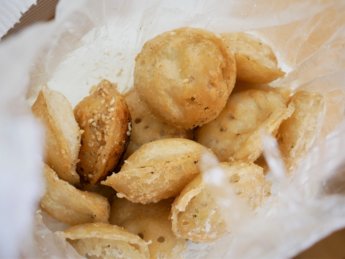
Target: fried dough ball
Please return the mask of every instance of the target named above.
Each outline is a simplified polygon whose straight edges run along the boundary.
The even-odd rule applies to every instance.
[[[221,161],[228,161],[241,160],[250,162],[254,162],[262,153],[262,145],[261,138],[263,133],[275,135],[278,128],[282,121],[289,117],[293,111],[293,107],[287,106],[286,101],[278,92],[265,90],[251,89],[235,93],[230,96],[226,106],[218,118],[211,122],[203,126],[196,131],[196,140],[203,145],[212,149]]]
[[[128,230],[130,232],[140,236],[149,243],[149,247],[151,259],[174,259],[181,258],[181,254],[185,248],[185,240],[177,238],[171,230],[171,222],[169,217],[171,206],[171,200],[164,200],[157,203],[153,203],[145,205],[131,202],[125,199],[116,198],[112,203],[110,223],[121,226]]]
[[[155,202],[175,196],[200,172],[198,166],[200,157],[203,152],[209,152],[205,147],[191,140],[176,138],[158,140],[144,144],[138,149],[126,160],[119,173],[114,173],[101,183],[109,186],[118,192],[117,195],[120,198],[125,198],[135,203],[140,203],[145,204]]]
[[[201,175],[199,175],[185,187],[179,196],[177,197],[172,206],[171,218],[172,222],[172,230],[177,237],[187,239],[196,242],[209,242],[215,240],[223,235],[226,231],[226,225],[219,208],[216,204],[215,201],[209,192],[204,188]]]
[[[113,225],[102,223],[89,223],[72,227],[58,234],[68,240],[71,245],[76,249],[78,253],[86,258],[118,259],[121,258],[149,259],[149,251],[146,242],[137,236],[120,227]]]
[[[82,136],[82,143],[79,155],[80,161],[78,165],[78,173],[83,176],[85,180],[93,184],[104,178],[116,165],[124,151],[129,134],[130,115],[123,96],[117,91],[116,86],[108,81],[103,80],[94,90],[75,107],[75,117],[81,128],[84,132]]]
[[[239,81],[244,81],[244,82],[260,84],[261,83],[268,83],[284,75],[284,72],[280,70],[277,63],[277,59],[274,53],[270,47],[254,37],[245,33],[223,33],[222,37],[226,45],[235,55],[236,64],[237,70],[237,77]]]
[[[217,205],[211,193],[205,187],[201,175],[200,175],[187,185],[173,203],[171,215],[172,223],[172,229],[177,237],[188,239],[197,242],[207,242],[212,241],[222,236],[226,231],[226,224],[221,213],[220,209]],[[233,186],[235,193],[240,197],[253,209],[261,205],[264,200],[270,195],[270,183],[265,180],[262,168],[252,163],[237,162],[232,164],[226,163],[221,163],[220,166],[224,171],[229,181]]]
[[[324,98],[321,94],[303,91],[299,91],[291,98],[291,102],[295,109],[291,117],[284,121],[279,128],[278,137],[279,148],[284,159],[288,170],[292,170],[303,156],[306,154],[314,142],[322,126],[322,117],[324,116],[325,108],[325,102]]]
[[[64,223],[72,225],[93,222],[108,222],[110,211],[110,207],[107,199],[100,195],[93,193],[79,190],[67,182],[58,178],[57,174],[45,164],[44,169],[44,173],[46,184],[46,192],[41,200],[40,204],[43,210],[53,217]]]
[[[191,28],[181,28],[158,35],[146,43],[136,59],[134,78],[134,85],[143,101],[146,102],[150,110],[157,116],[174,126],[189,129],[202,125],[216,118],[224,107],[227,100],[235,84],[236,72],[236,67],[234,57],[226,48],[224,43],[219,37],[212,33],[204,30]]]
[[[81,136],[79,127],[74,117],[72,107],[68,100],[60,93],[44,87],[40,92],[35,102],[32,107],[33,114],[44,124],[45,130],[45,162],[56,171],[57,174],[63,179],[73,184],[79,183],[79,176],[76,171],[76,165],[78,161],[78,155],[80,147],[80,140]]]
[[[177,128],[171,125],[167,124],[152,114],[144,102],[140,100],[140,99],[136,90],[133,89],[125,95],[125,99],[129,109],[131,116],[132,121],[131,126],[131,134],[129,144],[126,151],[125,157],[128,157],[130,155],[143,144],[156,140],[166,138],[192,138],[192,132],[188,130],[182,129]]]

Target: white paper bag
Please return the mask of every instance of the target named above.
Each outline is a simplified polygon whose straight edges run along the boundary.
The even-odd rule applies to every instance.
[[[0,100],[0,163],[2,170],[0,178],[0,228],[0,256],[17,256],[50,258],[55,256],[73,258],[77,256],[71,247],[62,240],[58,240],[37,215],[33,225],[34,214],[41,191],[40,161],[42,154],[42,136],[30,113],[28,104],[34,99],[39,89],[45,85],[62,92],[74,105],[89,92],[90,87],[104,78],[116,82],[123,91],[132,87],[134,59],[145,41],[162,32],[182,26],[201,27],[215,32],[248,31],[259,36],[273,47],[283,68],[288,74],[284,78],[273,83],[275,87],[281,86],[318,91],[326,95],[327,107],[324,125],[314,147],[291,178],[285,176],[277,152],[274,139],[265,137],[265,152],[271,171],[269,176],[273,183],[271,197],[257,213],[249,217],[232,215],[236,201],[223,209],[233,227],[230,234],[210,245],[189,244],[186,258],[289,258],[331,232],[345,226],[345,188],[342,169],[345,158],[342,149],[345,144],[344,106],[345,68],[345,5],[343,1],[319,1],[307,0],[271,1],[267,0],[217,1],[195,0],[191,1],[127,0],[76,1],[60,0],[55,21],[36,25],[0,44],[0,65],[1,77]],[[209,157],[207,169],[202,172],[206,175],[216,167],[216,163]],[[226,192],[214,194],[218,201],[226,198]],[[28,242],[34,225],[36,232],[32,243]],[[219,187],[216,180],[208,183],[210,189]],[[42,239],[42,235],[51,237]]]

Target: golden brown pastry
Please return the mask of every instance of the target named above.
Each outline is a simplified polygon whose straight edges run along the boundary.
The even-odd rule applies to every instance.
[[[136,59],[134,79],[134,84],[141,98],[155,115],[163,119],[168,123],[181,128],[190,129],[204,124],[216,118],[224,107],[228,98],[235,84],[236,73],[236,69],[234,57],[226,48],[224,43],[219,37],[212,33],[204,30],[191,28],[181,28],[161,34],[150,40],[146,43]]]
[[[281,124],[278,134],[278,141],[280,150],[288,170],[292,170],[300,160],[309,150],[321,129],[322,125],[322,120],[325,110],[325,102],[324,98],[321,94],[303,91],[298,91],[291,99],[291,103],[294,107],[294,112],[291,116]]]
[[[132,127],[130,139],[129,144],[127,148],[125,157],[128,157],[130,155],[143,144],[156,140],[166,138],[192,138],[192,132],[188,130],[182,129],[177,128],[164,122],[152,114],[143,101],[141,101],[136,90],[132,89],[125,95],[125,99],[129,109],[131,116],[132,121],[131,125]]]
[[[67,239],[79,254],[87,258],[117,259],[122,258],[149,259],[149,251],[146,242],[139,237],[131,233],[120,227],[113,225],[102,223],[89,223],[72,227],[64,231],[59,233],[59,235]]]
[[[116,198],[112,203],[111,212],[110,223],[121,226],[128,230],[130,232],[141,236],[149,245],[151,259],[175,259],[182,258],[182,253],[185,248],[186,243],[184,239],[180,239],[175,236],[171,229],[171,222],[169,218],[172,200],[164,200],[157,203],[153,203],[144,205],[143,204],[133,203],[125,199]]]
[[[223,33],[222,37],[226,45],[235,55],[237,71],[237,77],[239,81],[258,84],[263,83],[268,83],[284,75],[284,72],[280,70],[277,63],[277,59],[274,53],[270,47],[251,35],[244,33]]]
[[[119,173],[114,173],[101,183],[111,187],[118,192],[117,196],[121,198],[125,198],[135,203],[140,203],[145,204],[155,202],[175,196],[199,173],[199,161],[200,157],[203,152],[209,152],[205,147],[191,140],[176,138],[158,140],[144,144],[138,149],[126,160]]]
[[[80,127],[84,132],[82,136],[82,144],[80,150],[79,157],[80,161],[78,165],[78,172],[87,181],[93,184],[104,178],[107,174],[113,170],[120,158],[124,150],[129,134],[130,115],[123,96],[117,91],[116,86],[108,81],[103,80],[93,91],[76,106],[74,111],[76,119]]]
[[[207,242],[212,241],[220,237],[225,233],[227,228],[220,209],[217,205],[211,193],[205,187],[201,175],[200,175],[187,185],[173,203],[171,215],[172,223],[172,229],[177,237],[188,239],[197,242]],[[265,179],[262,168],[252,163],[237,162],[235,163],[221,163],[220,166],[224,171],[229,181],[233,186],[236,195],[240,197],[253,209],[261,205],[264,200],[270,193],[270,184]]]
[[[78,155],[80,147],[80,129],[74,117],[72,107],[68,100],[60,93],[44,87],[40,92],[35,102],[32,107],[32,112],[43,124],[45,128],[45,161],[50,167],[54,169],[61,178],[73,184],[78,183],[79,181],[79,176],[76,171],[76,165],[78,161]]]
[[[279,93],[273,90],[267,90],[252,89],[238,92],[230,96],[226,106],[218,118],[211,122],[199,128],[195,134],[198,142],[212,149],[221,161],[230,161],[239,160],[253,162],[262,154],[262,144],[261,139],[263,133],[275,135],[278,128],[282,121],[290,116],[293,111],[293,107],[286,105],[286,99]]]
[[[108,222],[110,211],[110,207],[107,199],[99,194],[79,190],[67,182],[58,178],[57,174],[45,164],[44,169],[44,173],[46,184],[46,190],[45,194],[41,200],[40,204],[43,210],[58,220],[67,224],[73,225],[91,222]]]

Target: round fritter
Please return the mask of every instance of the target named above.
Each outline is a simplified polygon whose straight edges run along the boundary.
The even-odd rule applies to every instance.
[[[171,199],[145,205],[131,202],[125,199],[115,198],[112,204],[111,211],[110,223],[123,227],[130,232],[138,235],[148,243],[150,254],[152,259],[182,259],[182,253],[185,248],[186,243],[184,239],[177,238],[172,231],[171,227],[171,222],[169,216],[171,208]]]
[[[163,119],[167,122],[178,127],[188,129],[202,125],[216,118],[224,107],[229,96],[234,86],[236,77],[236,67],[234,57],[227,49],[224,43],[219,37],[212,33],[204,30],[191,28],[183,28],[168,32],[157,36],[146,43],[136,59],[134,79],[134,84],[142,100],[145,101],[152,112]]]
[[[203,126],[196,131],[196,138],[198,142],[212,149],[221,161],[228,161],[241,160],[251,162],[255,161],[262,154],[262,146],[261,139],[263,133],[275,135],[278,128],[282,121],[289,117],[293,111],[293,107],[287,106],[287,100],[280,93],[273,90],[267,90],[251,89],[232,94],[229,99],[226,106],[218,118],[211,122]]]
[[[118,226],[102,223],[88,223],[71,227],[63,232],[58,232],[58,235],[68,240],[71,245],[76,249],[79,254],[86,258],[94,258],[114,259],[125,258],[148,259],[150,258],[148,247],[145,241],[138,236],[133,234]]]
[[[263,83],[268,83],[284,75],[284,71],[283,73],[278,66],[277,59],[274,53],[270,47],[259,40],[248,34],[244,33],[225,33],[221,35],[227,47],[235,54],[236,65],[237,69],[237,77],[239,81],[258,84]]]
[[[67,98],[60,93],[45,87],[40,92],[35,102],[32,107],[32,112],[41,122],[44,126],[45,130],[45,161],[62,179],[67,181],[72,184],[79,183],[79,176],[76,171],[76,166],[78,161],[78,157],[80,146],[80,142],[81,136],[80,129],[76,121],[73,113],[73,109]]]
[[[140,99],[136,90],[133,89],[125,95],[125,99],[129,109],[131,116],[132,123],[131,134],[129,143],[126,152],[125,156],[126,158],[142,145],[148,142],[160,139],[167,138],[192,138],[192,133],[190,130],[180,129],[166,123],[152,114],[144,102]]]
[[[46,191],[40,202],[41,208],[54,218],[67,224],[74,225],[93,222],[108,222],[110,208],[108,200],[104,197],[95,193],[79,190],[67,182],[59,178],[55,172],[48,166],[44,164],[44,174],[46,186]]]
[[[117,196],[121,198],[125,198],[135,203],[140,203],[144,204],[156,202],[168,198],[177,196],[187,183],[188,184],[199,172],[199,164],[200,156],[205,152],[209,152],[206,148],[198,143],[187,139],[173,138],[169,139],[163,139],[150,142],[143,145],[132,154],[124,163],[119,173],[114,173],[101,183],[111,187],[117,191]]]
[[[83,176],[86,181],[93,184],[104,178],[116,165],[124,151],[129,134],[130,115],[123,96],[117,91],[116,86],[104,79],[96,88],[75,107],[74,113],[77,121],[80,127],[84,132],[82,136],[79,157],[80,161],[78,164],[78,173]]]
[[[291,102],[295,109],[291,117],[284,121],[281,125],[278,132],[278,142],[281,153],[287,168],[290,172],[306,154],[311,147],[320,131],[322,125],[322,121],[325,111],[325,100],[322,94],[304,91],[299,91],[291,98]]]
[[[187,185],[173,203],[171,213],[172,225],[172,229],[177,237],[188,239],[197,242],[207,242],[217,239],[225,233],[227,229],[226,223],[221,212],[221,211],[210,192],[206,187],[200,174],[191,182]],[[221,163],[220,166],[223,170],[236,195],[242,199],[250,208],[254,209],[262,204],[265,199],[270,195],[270,183],[265,179],[262,168],[252,163],[234,162],[236,163]]]

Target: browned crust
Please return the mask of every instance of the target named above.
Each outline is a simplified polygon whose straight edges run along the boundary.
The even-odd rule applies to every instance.
[[[77,121],[84,132],[82,136],[82,143],[79,155],[80,161],[78,165],[78,173],[87,181],[93,184],[96,183],[108,175],[114,168],[118,162],[124,150],[130,134],[129,131],[130,115],[125,101],[122,95],[117,91],[116,86],[105,80],[103,80],[94,90],[91,94],[82,100],[75,108],[74,112]]]
[[[151,111],[166,122],[177,127],[188,129],[204,124],[216,118],[224,107],[229,95],[234,87],[236,76],[236,66],[234,56],[229,52],[221,39],[215,34],[201,29],[189,28],[181,28],[158,35],[145,44],[142,50],[136,58],[134,78],[134,87],[137,89],[141,99],[146,103]]]
[[[74,118],[72,107],[66,98],[59,93],[46,88],[41,90],[35,102],[32,107],[32,112],[43,124],[45,128],[45,160],[48,165],[54,169],[61,178],[73,184],[78,183],[79,181],[79,176],[76,171],[76,166],[78,159],[78,155],[80,144],[80,130]],[[68,131],[61,123],[61,117],[68,117],[67,121],[75,123],[67,125]],[[60,107],[54,107],[58,105]],[[53,100],[53,98],[58,100]]]
[[[58,178],[57,174],[45,164],[44,169],[44,173],[46,184],[46,191],[40,203],[42,209],[55,218],[62,222],[73,225],[91,222],[108,222],[110,211],[110,207],[107,199],[104,197],[98,194],[79,190],[67,182]]]

